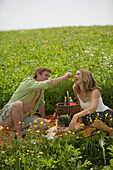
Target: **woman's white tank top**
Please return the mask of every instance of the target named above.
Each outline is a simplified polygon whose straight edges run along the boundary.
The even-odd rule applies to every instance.
[[[108,108],[108,107],[104,105],[103,101],[101,96],[100,96],[98,104],[96,111],[97,112],[102,112],[110,108]],[[85,109],[89,108],[91,104],[91,100],[87,102],[83,102],[80,98],[78,94],[77,95],[77,96],[80,102],[80,106],[84,109]]]

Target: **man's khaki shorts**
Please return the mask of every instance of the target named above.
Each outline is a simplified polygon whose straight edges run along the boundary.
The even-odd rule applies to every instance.
[[[14,126],[14,124],[12,118],[12,113],[11,115],[12,111],[12,104],[14,103],[9,103],[11,104],[7,104],[3,107],[2,112],[0,116],[0,124],[5,127],[10,127]]]
[[[2,112],[0,116],[0,124],[5,127],[11,127],[15,132],[14,122],[13,124],[12,115],[12,105],[13,103],[9,104],[7,104],[3,107]],[[21,130],[29,128],[30,126],[36,124],[36,121],[39,125],[41,121],[42,122],[48,121],[46,120],[48,119],[45,119],[37,117],[28,117],[24,115],[23,118],[21,126]],[[46,125],[50,125],[48,124],[50,123],[46,122]]]

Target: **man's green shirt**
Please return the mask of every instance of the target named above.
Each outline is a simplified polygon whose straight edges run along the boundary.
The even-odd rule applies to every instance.
[[[26,78],[22,81],[20,85],[14,93],[10,100],[9,100],[8,104],[11,103],[15,102],[16,101],[22,101],[23,104],[26,104],[32,101],[36,95],[39,91],[40,89],[41,91],[41,92],[40,96],[36,102],[35,103],[32,109],[32,114],[36,112],[38,108],[45,105],[44,96],[44,89],[50,88],[49,87],[51,83],[51,79],[43,81],[37,81],[34,79],[29,77],[27,78]]]

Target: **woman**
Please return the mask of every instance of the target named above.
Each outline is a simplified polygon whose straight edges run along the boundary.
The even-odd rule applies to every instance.
[[[94,127],[99,129],[104,130],[113,138],[113,132],[110,127],[113,127],[113,112],[111,109],[104,105],[103,100],[102,102],[101,91],[102,91],[100,87],[98,87],[96,82],[90,71],[86,69],[81,69],[77,71],[76,76],[75,75],[76,81],[74,85],[73,84],[73,89],[75,96],[76,96],[81,108],[82,108],[82,111],[74,115],[69,125],[70,130],[71,129],[75,129],[77,131],[81,131],[79,130],[84,129],[88,126],[89,127]],[[76,121],[80,122],[80,120],[82,121],[82,125],[75,127],[75,125]],[[82,117],[81,119],[79,118]]]

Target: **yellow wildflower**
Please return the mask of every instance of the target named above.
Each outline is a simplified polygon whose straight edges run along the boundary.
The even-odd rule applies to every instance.
[[[43,124],[43,122],[40,122],[40,124]]]
[[[6,127],[6,129],[9,129],[9,127]]]
[[[20,120],[19,123],[20,124],[21,124]]]
[[[83,122],[82,124],[79,125],[84,126]]]
[[[34,123],[36,123],[36,120],[34,120]]]
[[[64,134],[67,135],[67,133]]]
[[[39,133],[41,131],[38,130],[35,132]]]
[[[99,116],[99,113],[97,113],[97,116]]]
[[[43,154],[43,152],[39,152],[38,154]]]
[[[38,121],[36,120],[34,120],[34,123],[38,123]]]

